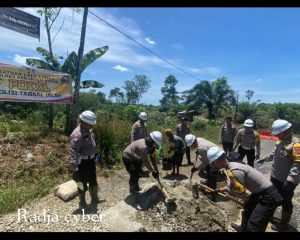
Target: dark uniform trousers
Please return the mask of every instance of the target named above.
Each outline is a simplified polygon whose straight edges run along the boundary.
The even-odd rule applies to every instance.
[[[274,185],[283,198],[282,205],[282,209],[284,212],[292,214],[293,210],[292,197],[293,199],[295,187],[292,191],[285,191],[283,190],[283,186],[284,182],[283,182],[271,177],[271,181]],[[296,185],[295,186],[296,188]]]
[[[226,154],[232,151],[233,147],[233,142],[222,142],[223,149]]]
[[[187,161],[188,159],[188,163],[192,162],[191,161],[190,152],[190,147],[187,147],[186,145],[186,150],[185,150]]]
[[[246,150],[240,146],[239,145],[238,152],[240,155],[241,162],[245,156],[246,154],[247,158],[247,164],[251,166],[252,167],[254,167],[255,154],[255,150],[254,149],[248,150]]]
[[[85,192],[87,189],[87,183],[89,184],[89,188],[90,187],[98,186],[97,182],[96,173],[96,166],[94,158],[89,158],[91,159],[82,159],[81,162],[78,166],[78,173],[79,177],[78,181],[83,183],[83,192]],[[78,191],[82,191],[81,189],[78,189]]]
[[[265,232],[267,226],[275,211],[277,206],[280,205],[283,199],[277,190],[275,186],[272,186],[261,192],[257,193],[253,193],[248,196],[244,203],[244,210],[242,216],[242,225],[246,225],[247,231],[254,232]]]
[[[176,152],[175,152],[172,157],[172,161],[173,165],[178,166],[182,165],[183,157],[184,153]]]
[[[130,189],[130,193],[133,193],[139,191],[139,182],[138,184],[139,179],[139,175],[140,161],[136,161],[123,157],[122,159],[127,171],[130,175],[129,183]]]
[[[208,187],[213,188],[211,189],[216,189],[217,185],[217,180],[218,170],[216,168],[212,168],[209,164],[205,167],[205,170],[207,174],[207,178],[208,184],[207,182]]]

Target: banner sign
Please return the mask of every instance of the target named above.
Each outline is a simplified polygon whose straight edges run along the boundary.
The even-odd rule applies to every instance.
[[[72,95],[72,80],[69,74],[42,69],[0,63],[0,101],[25,102],[34,102],[59,103],[72,104],[73,100]]]
[[[40,39],[40,18],[21,11],[17,9],[13,8],[9,8],[1,7],[0,10],[0,26],[13,30],[32,37]]]

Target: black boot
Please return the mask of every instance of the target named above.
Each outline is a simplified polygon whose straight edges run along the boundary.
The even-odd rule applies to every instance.
[[[231,227],[238,232],[246,232],[246,226],[241,224],[231,223]]]
[[[134,198],[135,204],[135,206],[136,210],[141,211],[142,209],[141,205],[140,204],[141,200],[140,202],[140,193],[137,191],[135,191],[132,193]]]
[[[98,186],[92,186],[94,187],[90,187],[89,190],[91,198],[91,203],[94,204],[101,203],[106,201],[106,199],[99,198],[98,193]]]
[[[288,231],[289,229],[289,222],[291,218],[292,214],[293,213],[288,213],[284,211],[282,211],[281,214],[281,218],[280,222],[276,224],[272,224],[271,229],[275,231],[280,232]]]
[[[83,209],[87,207],[87,204],[85,198],[85,192],[83,191],[78,191],[79,201],[79,209]]]
[[[243,216],[243,211],[242,213],[242,217],[241,224],[233,223],[231,223],[231,227],[237,231],[238,232],[247,232],[247,224],[244,217]]]

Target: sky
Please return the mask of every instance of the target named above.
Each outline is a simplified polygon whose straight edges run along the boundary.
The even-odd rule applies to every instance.
[[[109,46],[109,50],[86,69],[82,75],[81,80],[96,80],[104,84],[104,88],[98,89],[108,96],[111,89],[115,87],[122,88],[125,80],[132,80],[135,75],[145,74],[151,81],[151,88],[141,98],[140,103],[157,105],[162,97],[160,89],[164,86],[164,80],[170,74],[174,75],[178,81],[176,88],[179,92],[190,89],[201,80],[212,81],[223,76],[227,77],[229,85],[240,93],[240,100],[245,101],[245,91],[249,89],[255,92],[252,101],[259,100],[266,103],[281,102],[300,103],[300,33],[299,29],[300,15],[300,8],[202,8],[175,7],[171,8],[93,8],[89,10],[158,55],[194,76],[194,78],[180,71],[129,39],[91,14],[88,15],[84,53],[98,47]],[[41,18],[41,40],[33,38],[0,26],[1,33],[0,44],[0,62],[21,65],[25,65],[25,59],[29,57],[44,59],[36,50],[37,46],[48,49],[47,38],[43,20]],[[54,54],[65,57],[73,51],[78,52],[83,10],[80,14],[72,12],[70,8],[63,8],[53,27],[52,34],[53,37],[64,21],[63,27],[56,37],[53,46]],[[36,16],[38,8],[18,8],[18,9]]]

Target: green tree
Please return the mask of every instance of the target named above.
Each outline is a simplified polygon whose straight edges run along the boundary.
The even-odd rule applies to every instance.
[[[288,104],[283,104],[280,102],[275,104],[274,103],[275,108],[276,118],[285,119],[286,119],[287,115],[288,111],[289,113],[289,108]]]
[[[129,104],[134,104],[138,103],[143,94],[147,92],[147,91],[150,87],[150,80],[147,76],[143,75],[135,75],[133,79],[125,81],[123,88],[125,89],[126,93],[125,92],[126,99],[126,103]]]
[[[116,87],[112,89],[111,89],[109,97],[111,100],[111,98],[115,98],[117,103],[124,103],[125,101],[125,96],[123,92],[121,92],[121,89],[117,87]]]
[[[245,92],[245,96],[249,103],[250,100],[253,96],[255,92],[251,90],[246,90]]]
[[[161,106],[164,111],[170,109],[171,106],[177,105],[180,98],[178,95],[178,93],[175,86],[178,82],[178,81],[175,76],[171,75],[167,76],[164,82],[164,87],[161,88],[161,92],[163,96],[164,97],[160,100]]]
[[[257,106],[256,102],[252,103],[246,102],[240,102],[239,105],[238,111],[239,121],[242,122],[247,119],[249,118],[254,119],[256,115]]]
[[[184,91],[184,97],[186,98],[185,102],[194,108],[199,108],[202,106],[206,106],[208,113],[208,119],[214,119],[218,116],[219,112],[222,108],[226,108],[235,103],[234,92],[228,84],[226,76],[210,82],[206,80],[202,81],[194,86],[191,90]]]

